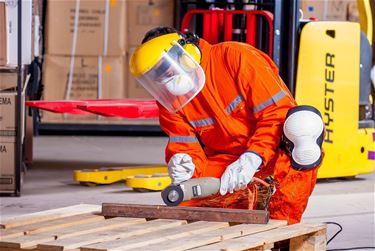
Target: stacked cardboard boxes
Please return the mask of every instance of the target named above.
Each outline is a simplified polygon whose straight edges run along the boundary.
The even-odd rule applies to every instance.
[[[47,5],[46,54],[43,70],[44,94],[44,100],[108,99],[135,98],[150,98],[149,94],[129,75],[128,64],[131,54],[140,43],[145,33],[152,28],[163,25],[168,26],[173,26],[173,17],[174,11],[173,0],[82,0],[78,1],[64,0],[58,1],[48,0]],[[98,117],[94,115],[65,115],[43,112],[43,122],[92,123],[105,123],[109,118]]]
[[[79,99],[122,98],[126,97],[124,81],[125,75],[125,69],[124,58],[126,50],[126,20],[124,14],[126,10],[125,1],[93,0],[85,0],[75,1],[65,0],[57,1],[49,0],[47,4],[47,13],[46,52],[43,70],[44,94],[44,100],[75,100]],[[71,115],[67,116],[43,111],[43,122],[68,122],[77,121],[96,120],[97,116],[92,115],[84,116]]]
[[[16,141],[16,117],[18,113],[17,108],[17,94],[16,90],[17,82],[17,68],[1,67],[0,70],[0,192],[13,192],[15,189],[15,163]],[[22,114],[24,109],[21,109]]]
[[[18,76],[18,55],[19,43],[21,43],[22,56],[20,64],[29,66],[34,58],[34,46],[40,46],[34,43],[34,34],[37,38],[39,28],[35,25],[34,21],[37,17],[39,8],[39,0],[34,0],[22,1],[22,21],[21,25],[22,39],[19,41],[18,32],[19,32],[18,11],[20,7],[19,1],[11,0],[0,0],[0,193],[14,193],[16,188],[15,184],[16,176],[16,136],[17,128],[16,119],[21,113],[21,128],[20,128],[22,143],[28,154],[28,162],[32,162],[32,138],[33,134],[28,135],[28,145],[24,144],[25,124],[25,94],[23,90],[22,94],[20,107],[18,104],[17,88]],[[25,74],[21,74],[23,79]],[[29,122],[33,121],[29,118]],[[32,127],[31,123],[28,127]]]

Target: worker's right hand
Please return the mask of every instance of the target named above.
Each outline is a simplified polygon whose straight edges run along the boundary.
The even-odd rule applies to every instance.
[[[178,184],[184,181],[188,180],[193,176],[195,168],[195,166],[190,155],[182,153],[178,153],[174,155],[173,155],[169,162],[168,163],[168,171],[173,183]]]

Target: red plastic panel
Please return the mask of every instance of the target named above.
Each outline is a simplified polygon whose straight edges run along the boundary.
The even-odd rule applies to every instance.
[[[86,104],[78,105],[78,108],[82,110],[109,117],[120,117],[134,119],[145,119],[158,118],[159,113],[157,105],[155,100],[99,100],[92,102],[87,102]]]
[[[77,105],[80,105],[85,104],[85,101],[80,101],[62,100],[58,100],[56,101],[26,101],[26,106],[37,108],[48,111],[58,113],[81,114],[86,115],[90,113],[84,111],[77,108]]]
[[[125,99],[110,99],[106,100],[81,100],[75,101],[71,100],[55,101],[27,101],[26,104],[27,106],[41,109],[57,113],[82,114],[88,114],[92,113],[110,117],[119,117],[135,119],[145,119],[158,118],[158,108],[155,100],[147,100]]]

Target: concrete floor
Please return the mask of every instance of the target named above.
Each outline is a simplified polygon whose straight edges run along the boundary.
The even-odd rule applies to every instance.
[[[34,165],[27,171],[22,188],[21,197],[0,197],[0,221],[19,215],[82,203],[99,205],[104,202],[162,204],[160,193],[138,193],[131,190],[122,183],[92,187],[85,187],[75,183],[72,177],[74,169],[153,164],[162,165],[165,145],[167,141],[167,137],[115,137],[39,136],[34,138]],[[375,247],[375,173],[362,175],[350,180],[320,180],[317,185],[311,197],[303,218],[303,222],[336,222],[343,226],[343,231],[329,244],[328,248]],[[328,225],[328,239],[339,229],[334,225]]]

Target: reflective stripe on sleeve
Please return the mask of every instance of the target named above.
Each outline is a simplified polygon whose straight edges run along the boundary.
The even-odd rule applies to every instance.
[[[226,109],[226,112],[229,114],[239,105],[241,101],[243,101],[242,95],[241,97],[240,95],[236,97],[229,105]]]
[[[285,96],[286,96],[285,92],[282,90],[280,91],[269,99],[262,103],[258,105],[253,108],[254,113],[258,112],[275,103]]]
[[[192,121],[190,121],[190,124],[194,127],[200,127],[214,124],[215,123],[214,119],[210,118],[205,119]]]
[[[170,142],[181,143],[189,143],[198,142],[198,139],[194,136],[170,136],[169,139]]]

